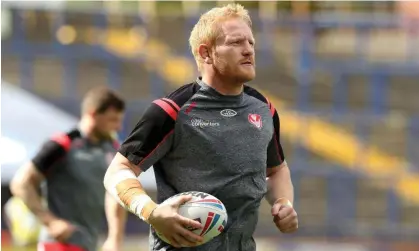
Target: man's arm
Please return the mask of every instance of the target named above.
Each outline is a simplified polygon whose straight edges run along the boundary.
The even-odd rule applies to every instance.
[[[190,196],[181,196],[174,200],[163,205],[157,205],[147,194],[138,178],[142,171],[145,171],[161,159],[170,151],[172,147],[174,128],[178,110],[170,100],[164,99],[154,101],[152,105],[147,109],[145,113],[129,136],[123,143],[111,163],[105,175],[104,181],[104,185],[106,189],[121,205],[144,221],[152,225],[155,230],[166,237],[174,247],[180,247],[195,246],[197,241],[203,241],[201,237],[184,228],[184,226],[189,226],[195,228],[200,228],[202,224],[176,214],[180,205],[191,199]]]
[[[124,236],[127,217],[127,211],[119,204],[117,200],[115,200],[109,192],[105,192],[105,212],[108,225],[108,236],[103,249],[105,251],[109,250],[114,251],[118,251]],[[119,149],[120,145],[116,132],[112,135],[114,140],[113,145],[116,152]]]
[[[117,243],[121,243],[124,236],[127,213],[125,209],[108,193],[106,193],[105,198],[105,211],[108,224],[108,239],[116,242]]]
[[[171,149],[173,134],[173,130],[175,123],[174,117],[168,115],[177,112],[166,101],[158,100],[153,102],[148,108],[128,137],[122,144],[118,152],[112,161],[105,175],[104,181],[104,185],[107,191],[125,208],[147,222],[152,210],[157,206],[146,193],[137,177],[165,155]]]
[[[273,119],[274,133],[271,141],[268,147],[267,172],[267,176],[268,190],[266,198],[272,206],[271,213],[274,218],[274,223],[281,232],[286,233],[292,233],[298,229],[298,219],[297,214],[293,206],[294,195],[290,172],[289,168],[285,160],[285,156],[280,141],[280,123],[279,116],[272,104],[268,103]]]
[[[104,182],[105,187],[108,192],[119,205],[135,214],[145,221],[147,221],[152,211],[156,206],[156,205],[146,193],[137,177],[141,174],[141,169],[131,163],[128,159],[118,152],[111,163],[105,175]],[[114,207],[114,211],[112,214],[111,218],[115,217],[117,213],[116,206],[109,203],[109,207]]]
[[[274,205],[277,201],[283,204],[288,204],[288,200],[291,206],[292,206],[294,198],[294,191],[289,168],[285,160],[282,164],[276,167],[270,168],[267,171],[267,176],[268,190],[266,198],[271,205]]]
[[[11,182],[10,188],[13,195],[21,199],[25,204],[32,212],[44,225],[48,225],[52,220],[56,218],[47,208],[43,206],[41,197],[38,191],[39,191],[40,185],[44,178],[43,174],[37,170],[33,162],[29,162],[19,169],[19,170],[14,177]]]
[[[71,144],[71,137],[67,134],[57,134],[43,144],[40,149],[30,162],[21,167],[12,180],[10,188],[13,195],[21,199],[26,205],[43,224],[47,225],[56,218],[49,210],[42,205],[41,195],[38,192],[40,188],[40,184],[44,181],[46,174],[50,172],[57,162],[65,156]]]
[[[291,180],[290,171],[286,161],[285,160],[285,156],[280,140],[280,119],[278,114],[276,110],[268,100],[268,105],[271,112],[273,123],[273,128],[274,130],[272,138],[267,150],[267,175],[268,191],[266,197],[269,203],[272,205],[279,201],[282,204],[292,206],[293,201],[294,197],[293,189],[293,185]]]
[[[295,232],[298,228],[298,217],[296,212],[292,205],[293,201],[293,187],[288,166],[287,166],[285,161],[279,166],[272,168],[268,169],[268,176],[267,180],[268,184],[268,188],[267,199],[272,206],[271,213],[273,217],[273,220],[276,226],[281,232],[286,233],[291,233]]]

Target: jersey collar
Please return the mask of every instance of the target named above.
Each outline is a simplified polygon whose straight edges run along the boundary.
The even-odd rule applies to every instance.
[[[206,91],[212,95],[210,96],[213,96],[223,101],[232,102],[240,102],[244,99],[243,98],[244,93],[242,92],[241,94],[237,95],[224,95],[220,93],[216,90],[207,84],[202,80],[202,77],[198,77],[196,81],[196,83],[200,85],[202,90]]]

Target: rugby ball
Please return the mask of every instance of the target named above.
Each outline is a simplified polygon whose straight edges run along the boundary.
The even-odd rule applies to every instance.
[[[220,200],[213,196],[209,194],[202,192],[191,191],[187,192],[181,193],[171,197],[162,203],[165,203],[179,196],[184,195],[192,195],[192,199],[179,207],[178,213],[183,216],[190,219],[197,221],[201,223],[202,227],[201,229],[189,229],[194,233],[203,237],[203,241],[200,245],[206,243],[217,236],[222,233],[227,223],[228,217],[226,209],[224,205]],[[156,231],[157,236],[166,243],[170,244],[170,242],[161,234]]]

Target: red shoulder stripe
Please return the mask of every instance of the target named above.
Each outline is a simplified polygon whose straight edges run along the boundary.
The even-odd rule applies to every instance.
[[[158,100],[153,101],[153,103],[157,105],[162,109],[174,120],[176,120],[178,112],[170,105],[164,101],[160,99]]]
[[[174,106],[177,111],[181,110],[180,109],[180,107],[172,100],[165,98],[162,99],[168,102]]]
[[[55,135],[50,139],[53,141],[54,141],[63,147],[67,153],[70,150],[71,146],[71,140],[69,136],[66,134],[60,133]]]
[[[267,103],[269,107],[272,117],[273,117],[275,113],[275,109],[271,102],[267,99],[269,98],[266,98]]]

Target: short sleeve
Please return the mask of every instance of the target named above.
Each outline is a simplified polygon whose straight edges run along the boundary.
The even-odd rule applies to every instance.
[[[45,175],[49,172],[54,165],[65,156],[69,149],[71,144],[71,138],[66,134],[57,134],[43,144],[37,154],[32,158],[32,162],[39,171]]]
[[[170,151],[173,141],[174,126],[179,109],[168,99],[160,99],[155,101],[150,105],[125,141],[121,145],[119,149],[119,153],[126,157],[131,162],[145,171],[152,166],[162,158]]]
[[[274,134],[273,132],[272,138],[268,146],[267,155],[267,167],[270,168],[275,167],[282,164],[283,163],[285,158],[282,146],[280,142],[280,121],[279,116],[275,108],[271,107],[271,110],[273,114],[273,120]]]

